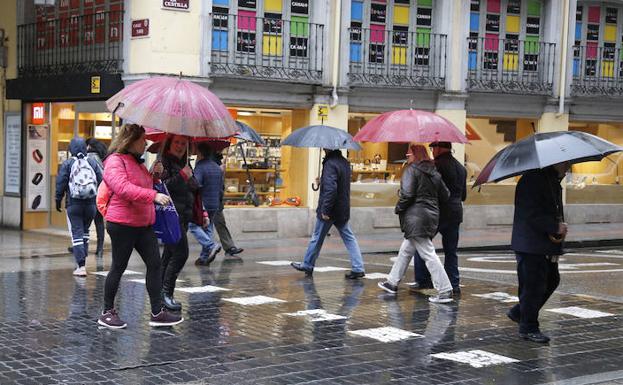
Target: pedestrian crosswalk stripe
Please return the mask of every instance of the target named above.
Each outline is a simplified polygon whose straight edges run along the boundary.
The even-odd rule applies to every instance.
[[[614,314],[592,310],[580,307],[571,307],[560,308],[550,309],[546,309],[547,311],[561,314],[565,314],[574,316],[580,318],[598,318],[605,317],[614,316]]]
[[[328,321],[339,320],[347,319],[348,317],[335,314],[328,313],[325,309],[312,309],[310,310],[306,310],[300,311],[293,313],[282,313],[283,315],[295,317],[304,317],[308,319],[312,322]]]
[[[205,285],[207,286],[195,287],[181,287],[176,289],[176,291],[178,291],[188,293],[200,293],[211,292],[230,291],[231,289],[224,288],[210,285]]]
[[[510,295],[504,292],[491,292],[493,293],[479,294],[471,294],[474,296],[482,298],[496,300],[504,303],[517,302],[519,301],[519,298],[515,296]]]
[[[519,362],[518,360],[482,350],[470,350],[466,351],[461,351],[449,353],[442,353],[432,354],[431,357],[467,364],[475,368],[479,368],[483,367],[508,363]]]
[[[250,305],[258,305],[272,303],[285,303],[286,301],[280,299],[259,295],[257,296],[246,297],[226,298],[222,299],[225,301],[247,306]]]
[[[289,266],[291,263],[291,261],[283,260],[277,260],[273,261],[259,261],[255,263],[273,266]]]
[[[350,334],[370,338],[386,343],[391,342],[395,342],[412,338],[421,338],[425,336],[418,334],[414,333],[404,330],[393,327],[380,327],[378,328],[364,329],[352,331],[347,332]]]
[[[124,275],[139,275],[144,273],[130,270],[125,270],[123,274]],[[104,277],[108,275],[109,272],[107,271],[101,271],[97,272],[94,272],[95,275],[104,276]]]

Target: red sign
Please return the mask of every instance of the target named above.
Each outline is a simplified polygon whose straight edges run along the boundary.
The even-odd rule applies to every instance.
[[[162,7],[166,9],[183,10],[188,10],[189,8],[189,4],[190,0],[162,0]]]
[[[131,37],[144,37],[149,35],[149,19],[142,19],[138,20],[133,20],[132,23],[131,33]]]
[[[45,123],[45,104],[43,103],[33,103],[32,106],[32,114],[31,123],[34,125],[40,125]]]

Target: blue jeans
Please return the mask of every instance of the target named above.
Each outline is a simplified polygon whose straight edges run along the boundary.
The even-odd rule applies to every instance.
[[[199,259],[203,260],[207,259],[211,249],[216,246],[216,241],[215,243],[213,239],[214,233],[214,226],[211,220],[209,225],[206,229],[191,222],[188,227],[190,231],[202,247]]]
[[[444,260],[444,268],[453,288],[459,288],[459,281],[458,258],[457,252],[459,237],[459,231],[460,223],[455,222],[441,225],[440,224],[439,231],[442,237],[442,244],[445,257]],[[425,264],[416,251],[414,260],[415,268],[415,281],[421,284],[427,284],[431,283],[431,278]]]
[[[364,272],[363,260],[360,249],[354,234],[348,222],[339,226],[332,221],[331,220],[327,221],[317,218],[314,230],[304,258],[303,266],[306,268],[313,269],[326,236],[332,226],[335,225],[350,255],[351,263],[353,272]]]

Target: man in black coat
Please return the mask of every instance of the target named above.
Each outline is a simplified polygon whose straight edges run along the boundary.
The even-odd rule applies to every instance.
[[[524,174],[517,184],[515,196],[515,207],[511,247],[516,252],[518,281],[519,285],[518,289],[519,303],[507,312],[507,316],[513,321],[519,323],[519,334],[521,338],[535,342],[547,343],[550,338],[540,332],[538,318],[539,312],[559,284],[558,257],[563,254],[562,242],[567,232],[567,225],[563,219],[562,189],[560,183],[569,168],[569,162],[564,162],[543,169],[530,171]]]
[[[433,152],[436,169],[441,175],[444,183],[450,191],[450,200],[440,205],[439,231],[441,235],[444,254],[444,268],[451,282],[454,294],[460,294],[458,259],[457,251],[459,239],[459,229],[463,219],[463,202],[466,198],[466,183],[467,173],[465,167],[452,156],[450,142],[434,142],[429,145]],[[433,287],[430,274],[420,256],[416,253],[414,261],[415,265],[415,283],[411,289],[416,290],[424,289]]]
[[[320,183],[320,193],[317,210],[317,221],[303,262],[291,262],[292,267],[309,275],[313,273],[314,266],[325,238],[332,225],[336,227],[350,255],[352,268],[350,272],[346,274],[346,279],[357,279],[365,276],[362,255],[354,234],[349,224],[350,212],[350,194],[351,172],[350,164],[342,155],[340,150],[333,150],[325,149],[325,154]]]

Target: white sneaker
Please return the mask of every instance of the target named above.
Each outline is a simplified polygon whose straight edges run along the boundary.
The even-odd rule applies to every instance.
[[[429,301],[433,303],[448,303],[453,301],[453,296],[452,289],[448,291],[438,293],[438,295],[429,297]]]
[[[81,266],[83,267],[77,267],[73,272],[73,274],[74,276],[85,277],[87,276],[87,274],[85,266]]]

